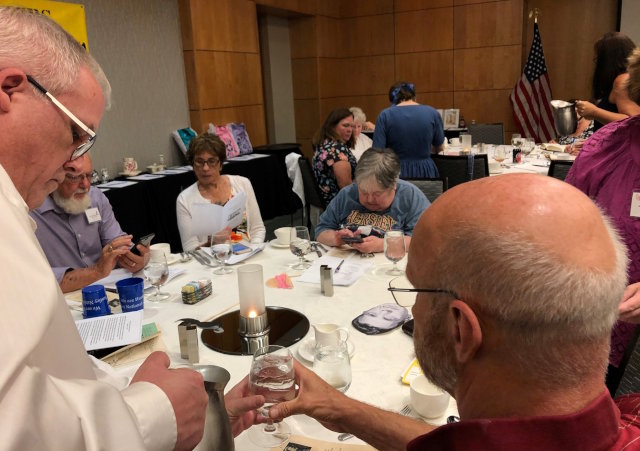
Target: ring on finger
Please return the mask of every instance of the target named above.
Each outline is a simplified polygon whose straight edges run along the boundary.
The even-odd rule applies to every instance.
[[[113,247],[110,243],[108,247],[108,252],[112,253],[111,252],[113,251]]]

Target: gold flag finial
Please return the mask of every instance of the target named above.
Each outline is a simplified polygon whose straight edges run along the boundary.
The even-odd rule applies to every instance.
[[[538,18],[540,14],[540,12],[539,8],[534,8],[533,10],[529,11],[528,15],[529,19],[534,18],[534,23],[536,23],[538,22]]]

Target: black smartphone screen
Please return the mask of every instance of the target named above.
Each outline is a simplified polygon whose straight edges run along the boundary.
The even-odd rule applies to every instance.
[[[155,236],[155,232],[150,234],[146,235],[139,239],[136,243],[131,249],[131,252],[137,255],[140,255],[140,252],[137,247],[137,244],[141,244],[145,247],[149,245],[152,240]]]

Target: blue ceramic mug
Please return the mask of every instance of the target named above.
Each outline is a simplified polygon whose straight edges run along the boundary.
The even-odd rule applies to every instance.
[[[103,285],[91,285],[83,288],[82,291],[83,318],[88,318],[101,316],[111,314],[105,289]]]
[[[129,312],[144,309],[144,282],[143,278],[133,277],[120,280],[116,284],[122,310],[122,312]]]

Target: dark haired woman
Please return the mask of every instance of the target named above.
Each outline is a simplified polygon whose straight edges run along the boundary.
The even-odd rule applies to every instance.
[[[339,108],[330,112],[320,129],[315,134],[312,140],[314,148],[314,154],[312,164],[314,175],[322,193],[323,198],[327,205],[336,196],[340,189],[351,184],[357,162],[350,150],[354,145],[353,131],[355,124],[353,114],[346,108]]]
[[[391,148],[397,153],[401,163],[401,178],[429,178],[438,177],[438,171],[433,160],[429,157],[431,152],[437,153],[444,150],[444,133],[442,120],[438,112],[432,107],[417,103],[413,83],[398,82],[390,87],[389,96],[392,106],[382,111],[377,120],[373,140],[373,148]]]
[[[627,60],[636,46],[631,39],[621,32],[608,32],[594,44],[595,56],[595,67],[592,86],[592,94],[595,104],[587,101],[576,101],[576,110],[579,115],[594,120],[594,130],[596,131],[605,124],[632,116],[640,113],[640,106],[631,100],[628,95],[626,86],[629,77],[627,71]]]

